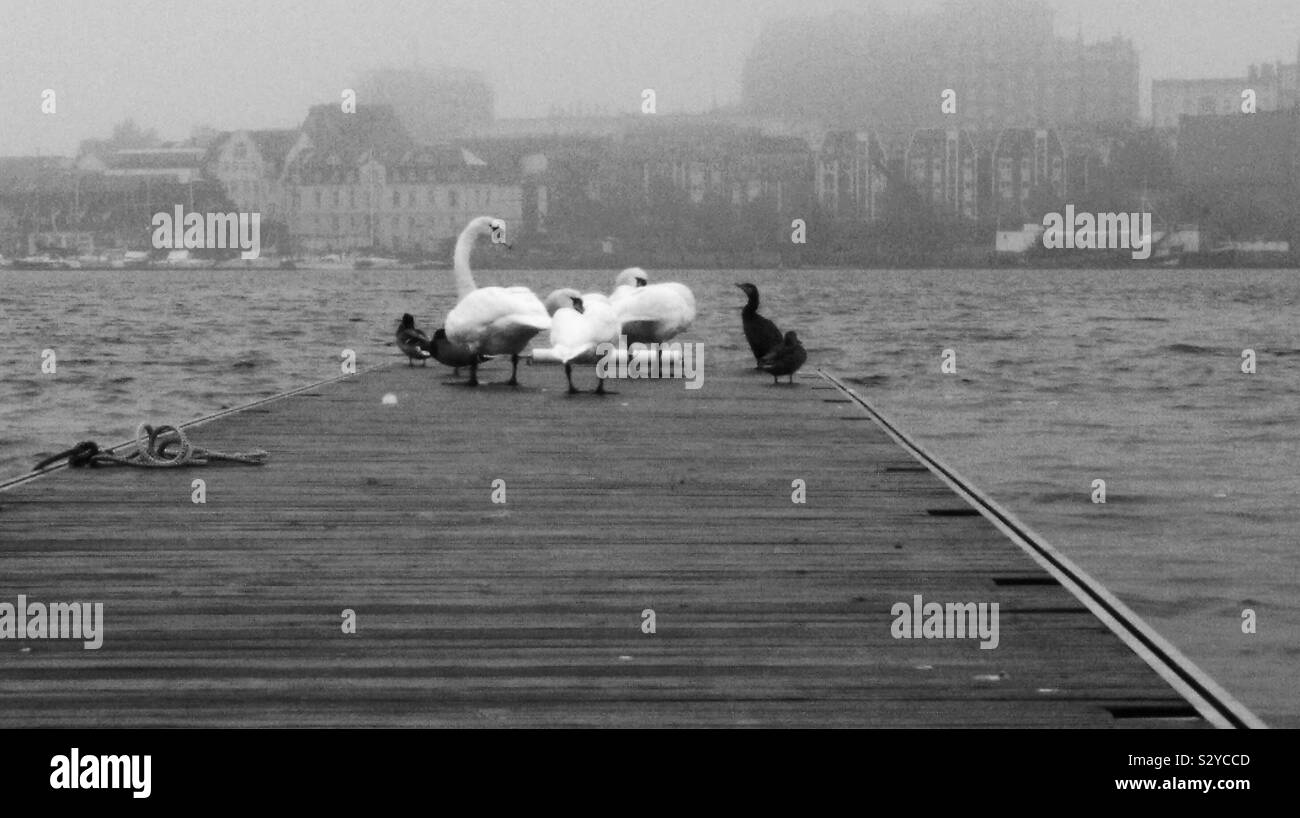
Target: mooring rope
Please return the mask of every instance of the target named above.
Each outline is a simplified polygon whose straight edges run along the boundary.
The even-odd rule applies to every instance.
[[[39,471],[66,458],[70,467],[117,465],[145,467],[172,467],[200,465],[221,461],[253,465],[263,465],[269,455],[263,450],[228,453],[210,450],[194,446],[182,430],[166,424],[155,428],[143,422],[137,428],[134,443],[136,449],[123,456],[102,448],[92,441],[84,441],[65,451],[50,457],[35,466],[33,471]],[[174,445],[178,448],[174,453],[167,450]]]

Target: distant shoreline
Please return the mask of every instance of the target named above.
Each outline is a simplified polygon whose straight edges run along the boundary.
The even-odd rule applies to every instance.
[[[649,253],[639,256],[632,252],[604,255],[583,254],[572,257],[549,253],[483,254],[475,259],[475,269],[616,270],[634,266],[662,270],[789,270],[814,269],[863,270],[916,270],[937,269],[1008,270],[1093,269],[1097,270],[1300,269],[1300,254],[1222,253],[1187,254],[1177,258],[1134,260],[1126,254],[1088,251],[1000,255],[990,251],[960,251],[943,254],[909,254],[896,257],[860,259],[839,255],[828,258],[770,253]],[[114,266],[92,263],[61,269],[101,272],[140,270],[159,273],[178,271],[258,271],[270,274],[293,270],[377,272],[392,271],[441,271],[450,269],[450,263],[440,259],[405,261],[389,259],[356,267],[343,265],[318,265],[299,259],[285,259],[270,254],[246,263],[228,260],[211,264],[195,263],[179,266]],[[16,266],[7,258],[0,271],[29,271],[34,268]]]

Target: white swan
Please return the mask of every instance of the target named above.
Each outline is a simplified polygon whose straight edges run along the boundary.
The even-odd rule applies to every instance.
[[[693,323],[696,313],[695,299],[689,288],[675,281],[648,285],[648,275],[639,267],[624,269],[616,278],[614,290],[609,299],[620,318],[622,334],[626,336],[628,344],[664,342],[685,330]]]
[[[567,288],[553,291],[544,302],[552,317],[549,355],[564,363],[569,395],[579,392],[573,385],[571,374],[573,364],[595,363],[598,357],[597,349],[600,344],[607,343],[617,345],[621,326],[617,313],[607,297],[599,293],[590,293],[580,296],[576,290]],[[597,394],[605,394],[604,379],[598,377]]]
[[[481,216],[472,220],[460,234],[455,247],[453,268],[458,291],[458,304],[447,314],[444,324],[447,337],[452,343],[465,347],[469,352],[484,355],[511,355],[512,373],[509,385],[517,385],[517,367],[520,353],[534,336],[551,326],[551,319],[542,303],[532,291],[525,287],[477,287],[468,263],[475,240],[481,235],[499,236],[505,228],[504,221],[491,217]],[[469,386],[477,386],[477,362],[470,364]]]
[[[610,296],[610,300],[617,307],[631,296],[637,288],[645,286],[648,282],[648,276],[642,268],[632,267],[623,270],[615,279],[615,287]]]

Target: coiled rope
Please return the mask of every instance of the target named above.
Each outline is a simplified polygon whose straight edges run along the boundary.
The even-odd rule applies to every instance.
[[[84,441],[65,451],[50,457],[35,466],[33,471],[39,471],[66,458],[70,467],[117,465],[145,467],[175,467],[207,464],[220,461],[254,465],[263,465],[270,454],[262,450],[228,453],[210,450],[194,446],[182,430],[166,424],[155,428],[143,422],[137,428],[134,442],[135,450],[123,455],[101,448],[94,441]],[[167,450],[174,445],[178,448],[174,453]]]

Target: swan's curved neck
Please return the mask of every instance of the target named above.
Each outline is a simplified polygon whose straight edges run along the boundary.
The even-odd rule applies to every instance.
[[[457,240],[454,252],[454,270],[459,299],[462,298],[477,289],[470,267],[469,261],[471,252],[478,234],[476,226],[471,224],[462,231]]]
[[[747,293],[748,300],[744,310],[745,313],[752,314],[757,311],[759,304],[759,298],[757,293]]]

